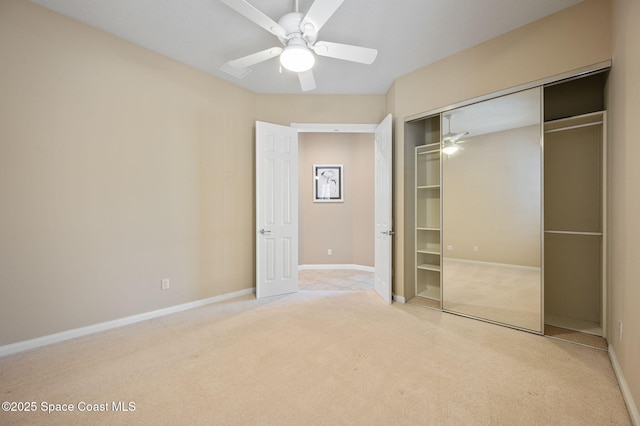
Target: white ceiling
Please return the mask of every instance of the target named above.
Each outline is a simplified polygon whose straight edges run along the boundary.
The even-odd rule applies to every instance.
[[[379,52],[376,60],[371,66],[318,56],[314,71],[317,87],[311,94],[384,94],[397,77],[465,49],[576,4],[582,0],[344,0],[343,4],[320,31],[318,39],[375,48]],[[301,93],[297,75],[287,71],[280,73],[277,58],[252,66],[252,72],[240,80],[220,70],[224,62],[279,45],[277,38],[217,0],[31,0],[36,3],[141,46],[218,77],[257,93]],[[294,8],[294,0],[247,0],[275,21]],[[305,14],[313,0],[299,0],[299,10]]]

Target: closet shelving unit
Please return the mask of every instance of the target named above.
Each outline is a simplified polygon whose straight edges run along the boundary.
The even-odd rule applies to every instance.
[[[441,149],[440,142],[438,141],[415,147],[415,174],[416,178],[415,187],[416,191],[415,196],[416,219],[415,234],[416,245],[415,249],[416,259],[416,282],[415,295],[437,301],[441,301],[441,169],[440,165]]]

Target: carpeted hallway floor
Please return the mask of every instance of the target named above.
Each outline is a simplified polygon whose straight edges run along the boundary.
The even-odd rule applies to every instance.
[[[370,272],[355,270],[305,270],[299,271],[299,287],[301,291],[309,290],[332,291],[346,291],[369,290],[374,290],[374,274]]]
[[[0,359],[0,401],[37,402],[37,412],[20,413],[0,412],[0,424],[125,424],[286,425],[629,425],[630,421],[606,352],[600,351],[408,304],[385,305],[372,290],[303,290],[295,294],[259,300],[251,296],[151,320]],[[75,405],[74,412],[42,412],[42,403]],[[108,412],[78,411],[83,403],[95,404],[95,408],[108,407]],[[135,411],[114,411],[114,402],[123,406],[134,403]]]

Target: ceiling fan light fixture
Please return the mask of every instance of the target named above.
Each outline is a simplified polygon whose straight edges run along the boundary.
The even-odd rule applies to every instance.
[[[450,114],[444,114],[443,118],[447,120],[448,124],[448,129],[447,133],[443,135],[443,138],[441,151],[447,155],[451,155],[462,149],[457,143],[459,138],[460,138],[470,133],[469,132],[457,133],[452,133],[450,129],[451,119],[454,114],[448,113]]]
[[[315,65],[315,58],[313,54],[306,46],[294,45],[288,45],[283,51],[280,56],[280,62],[283,67],[292,72],[304,72],[309,70]]]
[[[459,150],[461,148],[454,142],[446,142],[443,144],[442,151],[443,153],[449,155],[453,154]]]

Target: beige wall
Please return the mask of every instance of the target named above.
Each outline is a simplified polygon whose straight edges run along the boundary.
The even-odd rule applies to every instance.
[[[374,267],[374,149],[373,134],[329,133],[301,133],[299,137],[299,194],[299,261],[300,265],[337,264],[351,264]],[[342,164],[344,176],[344,202],[313,203],[313,191],[312,168],[314,164]],[[328,255],[328,249],[332,249],[332,255]]]
[[[248,288],[254,287],[254,265],[253,202],[253,121],[255,117],[255,95],[23,0],[0,1],[0,56],[3,62],[0,83],[0,218],[0,346],[11,343]],[[171,289],[160,291],[160,279],[171,279]]]
[[[636,406],[636,421],[640,421],[638,410],[640,402],[640,319],[640,281],[640,220],[640,194],[638,190],[640,149],[639,137],[640,133],[640,50],[640,3],[636,0],[613,0],[613,65],[608,84],[609,136],[609,180],[608,184],[609,208],[608,224],[609,228],[609,293],[608,342],[613,348],[622,368],[628,386]],[[623,322],[623,340],[619,340],[618,321]]]
[[[610,59],[610,2],[606,0],[585,0],[577,5],[451,56],[396,79],[396,106],[398,115],[402,118],[532,81]]]
[[[257,95],[257,119],[278,124],[287,125],[294,123],[326,123],[371,124],[380,123],[386,115],[385,110],[386,97],[382,95]]]
[[[394,115],[396,122],[394,136],[395,151],[394,208],[395,228],[398,232],[394,242],[394,293],[404,297],[405,289],[414,284],[404,278],[408,268],[413,268],[412,243],[406,244],[403,231],[405,227],[405,198],[413,192],[405,189],[414,183],[406,181],[403,172],[405,168],[404,123],[405,118],[473,98],[607,60],[611,58],[611,43],[610,2],[606,0],[585,0],[577,5],[415,71],[397,79],[388,94],[387,106]]]

